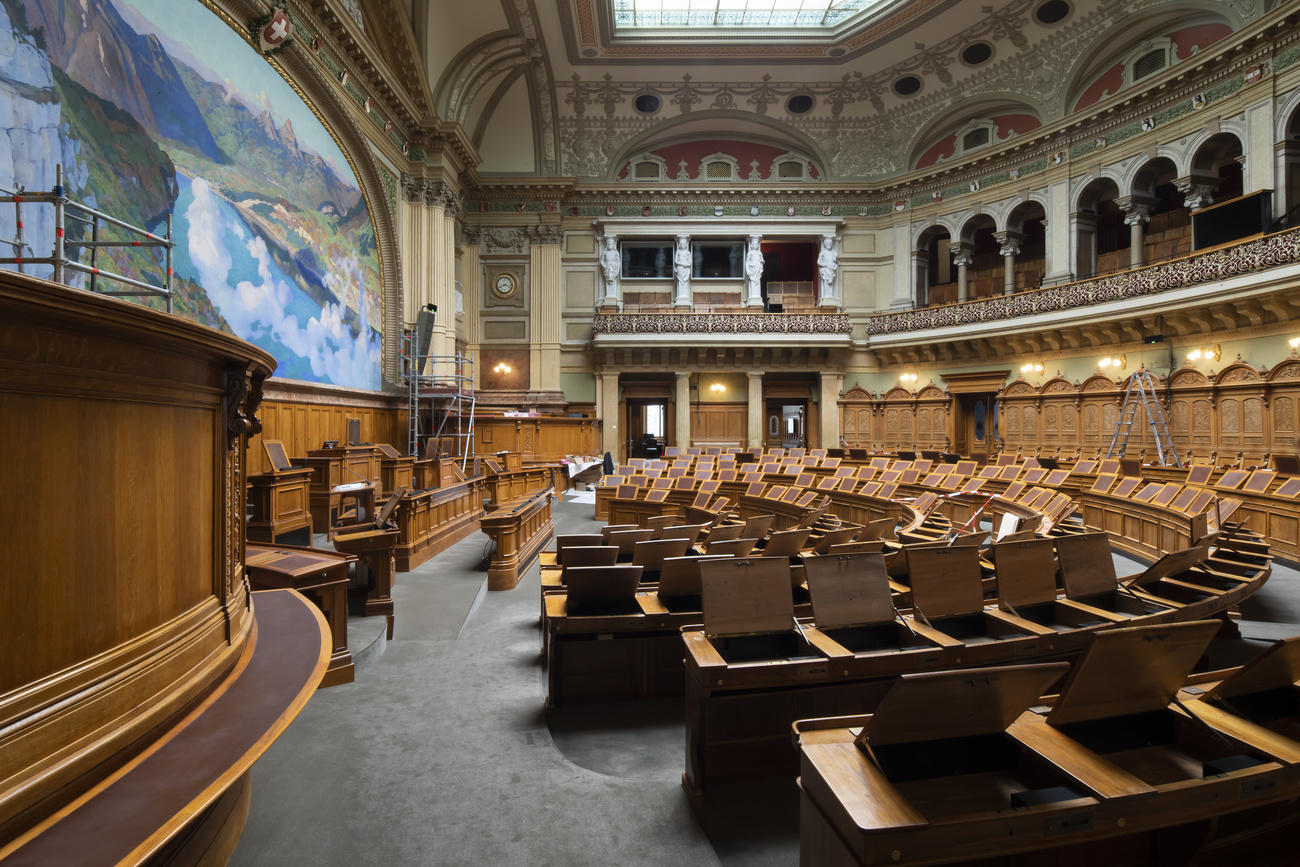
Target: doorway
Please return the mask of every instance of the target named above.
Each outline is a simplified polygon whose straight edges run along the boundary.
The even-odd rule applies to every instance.
[[[764,443],[766,448],[807,448],[807,431],[806,427],[808,403],[807,399],[783,398],[775,398],[766,400]]]
[[[668,436],[667,426],[668,420],[668,400],[661,398],[629,398],[626,402],[626,423],[627,439],[625,443],[627,457],[655,459],[663,456]]]
[[[987,455],[991,450],[990,446],[996,440],[996,393],[958,393],[954,404],[956,411],[953,427],[954,438],[953,449],[957,454],[971,456],[982,454]]]

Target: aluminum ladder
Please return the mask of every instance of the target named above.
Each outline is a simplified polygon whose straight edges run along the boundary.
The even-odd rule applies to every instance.
[[[1179,467],[1181,463],[1169,432],[1166,418],[1157,391],[1157,382],[1149,370],[1141,368],[1128,379],[1118,425],[1106,454],[1107,458],[1124,456],[1139,404],[1144,409],[1147,421],[1151,428],[1160,465]]]

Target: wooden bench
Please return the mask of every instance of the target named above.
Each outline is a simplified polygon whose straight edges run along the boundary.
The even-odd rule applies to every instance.
[[[551,514],[552,489],[547,489],[529,496],[502,501],[494,511],[481,520],[481,528],[496,544],[488,569],[488,590],[509,590],[517,585],[523,573],[553,536],[553,524]]]

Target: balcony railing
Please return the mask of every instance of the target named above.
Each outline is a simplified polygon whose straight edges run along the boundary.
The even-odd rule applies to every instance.
[[[1122,272],[1044,288],[933,307],[872,315],[867,321],[867,335],[894,334],[996,321],[1017,317],[1085,307],[1094,304],[1149,295],[1216,281],[1300,261],[1300,227],[1161,263]]]
[[[848,314],[825,312],[789,313],[742,312],[717,313],[674,312],[597,313],[592,324],[595,335],[635,334],[640,335],[673,334],[787,334],[850,335],[853,329]]]

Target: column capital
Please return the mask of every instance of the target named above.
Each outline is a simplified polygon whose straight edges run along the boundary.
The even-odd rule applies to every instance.
[[[951,245],[950,250],[953,265],[960,267],[972,265],[974,249],[972,245],[963,242],[959,242]]]
[[[1150,210],[1154,203],[1149,197],[1136,195],[1115,198],[1115,203],[1125,215],[1124,221],[1126,225],[1133,225],[1140,222],[1145,223],[1150,221]]]
[[[1213,193],[1219,182],[1219,177],[1193,173],[1186,176],[1174,179],[1173,183],[1178,191],[1184,196],[1184,207],[1191,208],[1203,207],[1213,202]]]
[[[1003,257],[1020,255],[1021,249],[1021,244],[1023,237],[1019,232],[1008,231],[994,232],[993,235],[994,240],[999,244],[999,252]]]

